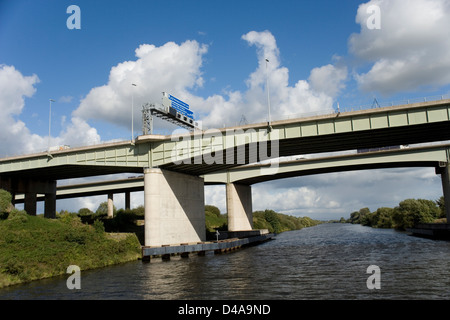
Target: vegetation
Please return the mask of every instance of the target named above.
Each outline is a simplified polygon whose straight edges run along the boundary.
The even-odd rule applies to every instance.
[[[60,275],[65,274],[69,265],[78,265],[81,270],[91,269],[138,259],[141,255],[141,247],[137,238],[134,234],[128,234],[118,237],[114,237],[106,232],[103,224],[100,220],[96,220],[90,225],[84,224],[78,215],[65,212],[57,215],[57,219],[47,219],[40,216],[31,216],[8,205],[2,205],[10,196],[2,191],[0,195],[1,210],[0,217],[0,287]]]
[[[274,210],[254,211],[253,213],[253,225],[254,229],[267,229],[271,232],[276,233],[293,230],[297,230],[319,224],[322,221],[314,220],[308,217],[295,217],[275,212]],[[214,206],[208,205],[205,206],[206,228],[207,233],[215,232],[215,230],[227,230],[227,214],[221,214],[219,209]]]
[[[393,208],[382,207],[373,212],[371,212],[369,208],[363,208],[350,214],[350,218],[346,222],[379,228],[393,228],[403,230],[410,228],[419,223],[428,223],[441,222],[445,219],[444,200],[443,197],[435,201],[420,199],[408,199],[401,201],[397,207]]]

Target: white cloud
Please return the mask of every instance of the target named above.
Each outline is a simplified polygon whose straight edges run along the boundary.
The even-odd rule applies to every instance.
[[[69,103],[73,100],[73,96],[61,96],[58,100],[59,103]]]
[[[311,72],[309,79],[311,84],[311,88],[317,92],[321,92],[335,98],[338,94],[345,86],[344,82],[347,78],[347,67],[337,67],[333,65],[329,64],[318,68],[314,68]]]
[[[35,85],[40,82],[37,75],[25,76],[13,66],[0,65],[0,110],[2,110],[2,117],[0,117],[0,136],[3,138],[2,143],[1,156],[15,155],[27,153],[40,152],[46,150],[48,146],[48,136],[44,137],[31,133],[29,129],[23,121],[15,119],[22,113],[25,104],[25,98],[29,98],[33,96],[36,91]],[[66,130],[61,133],[59,137],[51,137],[50,141],[51,145],[61,145],[65,144],[82,145],[88,145],[100,142],[100,137],[97,133],[96,129],[92,128],[82,119],[74,117],[71,121]]]
[[[19,154],[33,151],[44,146],[44,140],[39,135],[31,134],[24,122],[16,119],[21,113],[25,104],[25,98],[29,98],[33,96],[36,91],[35,85],[40,82],[37,75],[27,76],[22,75],[14,66],[0,65],[0,110],[2,110],[2,117],[0,117],[0,135],[2,138],[2,145],[1,154],[2,156]]]
[[[387,95],[402,91],[412,91],[424,87],[439,87],[450,83],[450,57],[447,53],[450,49],[450,38],[448,34],[450,27],[450,2],[446,0],[372,0],[359,6],[356,18],[356,22],[361,25],[360,33],[351,35],[349,39],[349,50],[358,58],[371,64],[370,71],[355,76],[360,89],[369,92],[379,92],[383,95]],[[372,15],[366,11],[370,5],[379,5],[381,22],[380,29],[368,29],[366,20]]]
[[[280,63],[280,55],[275,38],[269,31],[258,32],[252,31],[241,36],[249,45],[257,47],[258,68],[246,78],[247,91],[229,91],[204,98],[195,94],[195,89],[201,87],[204,82],[201,69],[204,56],[209,48],[194,41],[187,41],[179,45],[171,41],[159,47],[145,43],[135,50],[137,60],[123,62],[111,68],[108,83],[92,89],[81,102],[74,115],[86,121],[93,119],[128,127],[130,122],[130,109],[133,98],[135,107],[134,114],[136,124],[140,119],[140,107],[144,102],[158,103],[162,91],[166,91],[189,103],[197,116],[203,123],[205,127],[223,127],[237,124],[243,115],[251,123],[268,121],[268,106],[266,86],[267,75],[269,79],[271,111],[272,119],[279,119],[287,115],[312,112],[332,109],[333,99],[342,87],[347,75],[346,69],[329,65],[313,70],[309,80],[300,80],[293,86],[289,86],[289,70]],[[132,87],[131,83],[136,83],[137,87]],[[266,59],[270,60],[266,66]]]
[[[207,46],[201,45],[195,41],[186,41],[180,45],[169,42],[160,47],[148,44],[144,44],[135,50],[137,61],[126,61],[112,67],[109,76],[109,80],[107,84],[92,89],[89,93],[81,102],[78,108],[74,112],[74,116],[87,120],[93,119],[128,127],[130,122],[130,111],[134,99],[134,116],[137,124],[141,117],[141,104],[148,102],[161,102],[152,100],[161,97],[161,92],[166,91],[184,100],[189,90],[203,85],[200,68],[202,63],[202,56],[207,52]],[[135,88],[132,83],[136,84]]]

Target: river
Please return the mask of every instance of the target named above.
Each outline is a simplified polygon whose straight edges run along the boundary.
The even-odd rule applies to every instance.
[[[92,300],[97,299],[169,300],[182,299],[206,300],[213,299],[230,300],[243,299],[274,300],[330,299],[450,299],[450,242],[420,238],[390,229],[375,229],[359,225],[343,224],[322,224],[314,227],[278,234],[274,240],[226,254],[215,255],[211,253],[204,256],[191,255],[187,258],[173,258],[169,261],[153,260],[149,263],[137,261],[100,269],[80,272],[81,289],[68,289],[66,283],[68,275],[0,289],[0,299],[37,299],[41,300],[66,299]],[[369,289],[367,283],[369,276],[376,279],[370,283],[380,283],[380,289]],[[367,268],[372,265],[380,267],[377,274],[368,273]]]

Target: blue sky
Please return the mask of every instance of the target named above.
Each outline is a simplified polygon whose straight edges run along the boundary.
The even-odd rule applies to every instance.
[[[450,47],[449,26],[450,5],[448,0],[396,0],[346,1],[251,0],[237,1],[173,0],[159,1],[1,0],[0,5],[0,105],[6,115],[1,122],[0,157],[46,150],[48,138],[49,98],[53,98],[51,144],[83,145],[130,138],[130,110],[133,81],[139,85],[134,90],[136,134],[140,131],[140,105],[146,102],[160,102],[160,91],[167,91],[190,104],[197,117],[209,127],[233,125],[244,115],[249,122],[265,121],[266,107],[264,58],[271,56],[269,64],[273,117],[282,118],[290,114],[318,112],[335,108],[339,101],[341,108],[360,105],[371,105],[375,96],[380,103],[450,93],[450,59],[446,53]],[[357,210],[366,203],[363,199],[348,205],[348,200],[320,197],[319,184],[291,181],[276,185],[282,196],[294,182],[297,198],[316,197],[315,208],[285,208],[280,203],[276,209],[296,214],[332,211],[343,215],[349,210]],[[426,192],[419,188],[414,195],[437,197],[440,191],[439,182],[433,174],[420,172],[409,176],[409,180],[423,177],[434,186]],[[370,31],[365,23],[370,16],[366,9],[370,4],[381,8],[381,29]],[[81,29],[68,29],[66,23],[70,15],[65,10],[75,3],[81,10]],[[174,128],[159,122],[156,129],[169,134]],[[402,193],[385,201],[392,205],[407,193]],[[210,191],[210,199],[220,199],[220,192]],[[259,188],[261,194],[271,184]],[[271,202],[263,202],[269,208]]]
[[[307,78],[312,68],[330,63],[334,54],[345,55],[347,51],[347,39],[350,33],[358,31],[359,27],[354,20],[359,1],[260,1],[101,1],[3,0],[0,6],[0,57],[2,64],[12,65],[24,75],[36,74],[41,81],[36,85],[37,92],[27,101],[21,117],[33,132],[43,135],[47,132],[49,98],[73,97],[70,103],[55,104],[53,118],[57,119],[64,115],[69,117],[81,98],[87,95],[91,88],[105,84],[112,66],[124,61],[136,59],[133,51],[142,43],[160,46],[170,41],[181,43],[187,40],[194,40],[209,46],[201,70],[205,79],[204,86],[196,89],[196,94],[207,97],[224,89],[244,90],[246,77],[257,67],[255,50],[241,39],[242,35],[252,30],[262,31],[268,30],[275,36],[280,52],[281,64],[289,69],[290,83]],[[77,4],[81,10],[81,30],[69,30],[65,25],[70,15],[65,12],[70,4]],[[59,121],[54,120],[55,132],[60,128]]]

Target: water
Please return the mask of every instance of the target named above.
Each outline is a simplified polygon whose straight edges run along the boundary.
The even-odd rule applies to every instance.
[[[66,285],[68,275],[0,289],[0,299],[121,299],[148,300],[161,299],[165,300],[186,299],[251,299],[264,300],[336,299],[450,299],[450,242],[419,238],[389,229],[374,229],[358,225],[342,224],[323,224],[318,226],[280,234],[273,240],[260,245],[221,255],[208,254],[202,257],[191,254],[189,258],[174,258],[167,262],[153,260],[149,263],[138,261],[96,270],[81,271],[81,290],[69,290]],[[366,282],[370,275],[366,272],[369,265],[378,265],[381,270],[380,279],[381,289],[368,290]]]

